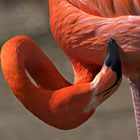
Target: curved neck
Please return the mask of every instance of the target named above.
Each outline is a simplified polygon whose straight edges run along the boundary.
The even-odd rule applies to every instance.
[[[94,111],[93,109],[89,112],[85,114],[84,112],[84,108],[89,102],[92,95],[92,87],[91,83],[80,85],[73,86],[62,77],[59,73],[54,66],[41,50],[41,49],[37,47],[35,43],[29,38],[25,36],[18,36],[13,38],[4,44],[1,54],[2,62],[2,68],[5,78],[13,92],[16,96],[23,104],[30,111],[36,116],[45,122],[58,128],[65,129],[71,129],[78,126],[88,119],[92,115]],[[36,87],[36,86],[32,84],[25,71],[26,69],[40,87]]]
[[[6,79],[10,87],[14,93],[27,109],[29,110],[36,116],[45,122],[58,128],[65,129],[70,129],[74,128],[78,126],[87,120],[94,112],[97,106],[110,96],[114,92],[114,88],[112,91],[113,84],[117,79],[116,72],[112,70],[105,64],[102,69],[95,78],[96,79],[89,83],[93,77],[92,71],[88,65],[87,69],[85,65],[85,67],[74,65],[75,69],[79,72],[78,79],[81,73],[82,79],[85,78],[87,83],[81,84],[71,86],[58,72],[54,66],[41,50],[39,49],[31,39],[25,36],[17,36],[5,43],[2,49],[1,55],[2,69]],[[41,88],[35,86],[29,79],[25,71],[26,69],[36,82]],[[108,75],[110,75],[108,80],[106,80]],[[106,76],[102,73],[106,73],[107,72]],[[90,73],[91,73],[91,76],[87,76]],[[83,77],[86,75],[87,77]]]
[[[58,6],[59,6],[60,2],[64,1],[66,0],[49,0],[49,5],[50,17],[52,14],[52,12],[54,9],[55,8]]]
[[[9,85],[12,85],[12,90],[17,91],[22,91],[18,93],[24,92],[27,93],[29,92],[26,90],[36,89],[34,85],[32,84],[27,75],[25,70],[27,70],[27,71],[34,80],[36,82],[37,86],[43,89],[52,90],[63,88],[63,87],[71,85],[70,83],[65,80],[57,70],[55,67],[48,58],[34,42],[30,39],[26,37],[22,36],[17,36],[19,37],[16,37],[10,41],[8,41],[4,46],[12,53],[4,53],[5,62],[3,67],[6,67],[6,78],[11,79],[6,81],[10,81]],[[14,78],[16,79],[11,78],[14,76],[10,74],[13,73],[15,74]],[[11,67],[7,67],[8,65],[12,66]],[[18,82],[20,84],[15,84]]]

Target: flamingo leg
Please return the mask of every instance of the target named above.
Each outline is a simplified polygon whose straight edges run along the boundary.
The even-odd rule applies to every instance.
[[[138,76],[134,78],[129,78],[129,81],[131,88],[132,97],[134,109],[135,117],[137,130],[138,138],[138,140],[140,140],[140,76]]]

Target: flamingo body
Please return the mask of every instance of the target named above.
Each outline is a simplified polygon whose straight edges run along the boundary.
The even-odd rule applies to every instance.
[[[139,29],[140,20],[139,16],[119,16],[115,18],[100,17],[88,14],[83,11],[70,3],[66,0],[61,1],[57,0],[53,1],[53,5],[50,9],[50,23],[52,32],[55,38],[59,45],[69,57],[74,64],[73,60],[89,65],[95,65],[102,66],[104,59],[106,50],[106,46],[103,44],[107,44],[107,40],[110,38],[114,38],[119,45],[122,49],[121,53],[121,57],[123,66],[123,72],[125,76],[129,77],[134,74],[139,74],[140,68],[140,64],[139,66],[140,61],[139,54],[140,54],[139,39],[140,30]]]

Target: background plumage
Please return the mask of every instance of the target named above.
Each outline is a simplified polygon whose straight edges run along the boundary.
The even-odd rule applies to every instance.
[[[69,131],[61,131],[51,127],[42,122],[36,118],[24,108],[22,106],[15,98],[11,93],[11,92],[3,77],[2,73],[0,73],[0,135],[0,139],[5,140],[23,140],[27,139],[42,140],[69,140],[73,139],[80,140],[107,140],[105,139],[114,140],[134,140],[137,138],[132,104],[130,91],[125,79],[122,84],[121,88],[107,101],[100,106],[97,110],[96,114],[88,121],[80,127],[76,129]],[[49,57],[56,65],[58,69],[62,72],[65,77],[71,81],[73,80],[72,75],[72,70],[71,66],[63,52],[59,49],[52,37],[49,28],[49,17],[47,1],[43,0],[0,0],[0,42],[1,44],[6,40],[13,36],[21,34],[28,35],[38,42],[39,46],[44,50]]]

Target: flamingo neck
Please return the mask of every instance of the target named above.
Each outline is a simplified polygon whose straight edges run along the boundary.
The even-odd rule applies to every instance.
[[[45,122],[51,125],[61,129],[70,129],[74,128],[78,126],[87,120],[94,112],[97,106],[110,96],[119,85],[118,82],[116,85],[116,82],[121,80],[121,74],[118,78],[118,72],[122,73],[121,72],[120,60],[118,52],[114,47],[118,47],[111,41],[108,48],[108,54],[105,60],[103,67],[92,82],[87,82],[94,78],[94,74],[91,67],[87,65],[82,65],[79,63],[73,62],[75,71],[78,76],[76,77],[78,82],[81,74],[81,79],[85,79],[86,84],[82,84],[76,85],[71,86],[58,72],[55,67],[50,61],[46,55],[41,51],[31,39],[25,36],[18,36],[11,39],[3,45],[3,48],[1,54],[2,69],[6,79],[14,93],[27,109],[29,110],[36,116]],[[29,79],[25,71],[26,69],[40,87],[35,87]],[[112,56],[110,55],[110,51],[111,51],[115,59],[111,60]],[[120,66],[117,70],[115,66]]]
[[[41,89],[52,90],[62,88],[66,86],[70,85],[61,75],[54,66],[48,58],[34,42],[28,38],[20,36],[19,36],[5,44],[11,53],[9,54],[4,53],[6,54],[3,57],[5,58],[5,62],[4,65],[10,65],[11,67],[6,68],[5,73],[7,81],[9,81],[9,85],[12,85],[12,90],[22,94],[23,95],[28,94],[28,91],[31,95],[33,92],[29,92],[35,89],[36,91],[36,86],[32,83],[26,73],[26,70],[34,80],[36,82],[37,86],[41,88]],[[15,74],[14,78],[16,78],[13,80],[11,73],[13,73]],[[12,58],[11,62],[9,59],[11,59]],[[15,83],[20,83],[18,84]]]
[[[58,128],[65,129],[71,129],[81,124],[85,121],[92,115],[94,111],[93,109],[89,112],[85,114],[83,110],[90,100],[92,93],[92,88],[91,83],[83,84],[83,86],[77,85],[73,86],[62,77],[48,58],[36,45],[31,39],[25,36],[17,36],[4,44],[2,54],[2,67],[5,78],[10,86],[13,92],[16,96],[23,104],[30,111],[36,116],[45,122]],[[31,82],[27,75],[25,69],[37,83],[37,87]]]

